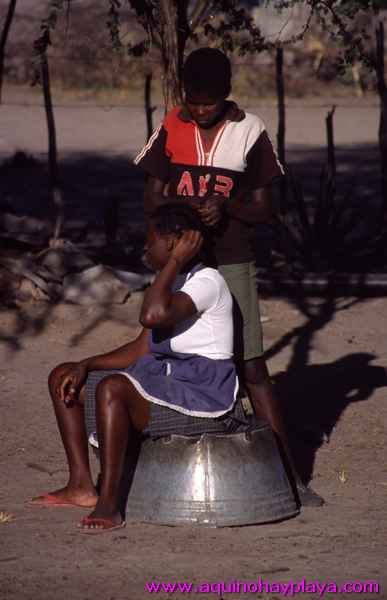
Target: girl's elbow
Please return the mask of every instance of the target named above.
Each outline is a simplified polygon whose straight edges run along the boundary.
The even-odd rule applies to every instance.
[[[165,324],[165,315],[162,313],[155,313],[150,311],[146,311],[148,312],[141,313],[139,319],[140,323],[144,328],[149,329],[160,327],[163,327]]]
[[[141,313],[139,319],[140,324],[145,328],[147,329],[151,329],[153,326],[154,320],[152,315],[148,313]]]

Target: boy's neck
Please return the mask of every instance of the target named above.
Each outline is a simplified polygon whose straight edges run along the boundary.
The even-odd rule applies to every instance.
[[[215,123],[214,123],[209,127],[204,127],[200,126],[197,122],[195,122],[201,133],[211,135],[221,127],[227,119],[228,114],[231,107],[229,102],[226,100],[223,109],[219,115]]]

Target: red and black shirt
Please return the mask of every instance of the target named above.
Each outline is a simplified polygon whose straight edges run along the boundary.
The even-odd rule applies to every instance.
[[[239,192],[246,190],[246,198],[249,191],[267,186],[277,177],[284,173],[278,160],[262,120],[255,115],[241,111],[235,103],[230,103],[226,121],[220,125],[209,147],[204,145],[199,126],[193,121],[185,108],[177,107],[169,112],[133,162],[149,174],[168,184],[168,195],[175,198],[188,196],[198,198],[220,194],[224,195],[231,203]],[[250,244],[251,227],[235,218],[229,218],[216,237],[215,252],[219,264],[242,263],[253,259]]]

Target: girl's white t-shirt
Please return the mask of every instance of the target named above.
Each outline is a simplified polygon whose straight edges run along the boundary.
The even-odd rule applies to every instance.
[[[198,311],[197,315],[175,326],[173,335],[171,339],[171,350],[176,352],[201,355],[213,359],[231,359],[233,354],[233,332],[232,297],[224,278],[216,269],[205,267],[188,278],[179,292],[183,292],[190,296]]]

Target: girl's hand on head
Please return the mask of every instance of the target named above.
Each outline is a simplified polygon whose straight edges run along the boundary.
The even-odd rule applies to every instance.
[[[69,368],[68,371],[63,374],[58,386],[56,392],[60,400],[64,402],[67,407],[77,402],[81,388],[82,388],[87,378],[87,368],[80,363],[77,365]]]
[[[197,255],[200,250],[203,243],[203,238],[200,232],[192,230],[186,230],[183,234],[176,245],[171,254],[171,258],[174,258],[182,266],[189,262],[193,257]]]

